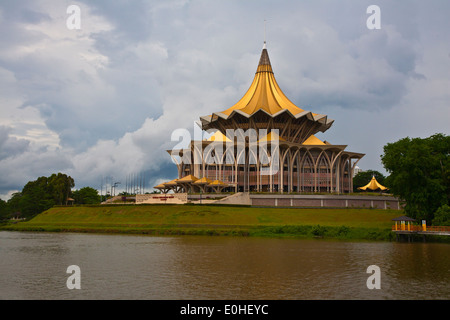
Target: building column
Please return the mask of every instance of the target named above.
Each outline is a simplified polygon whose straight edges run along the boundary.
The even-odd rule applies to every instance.
[[[261,177],[260,176],[260,163],[259,159],[257,159],[256,170],[256,185],[257,183],[256,190],[258,192],[260,192]]]
[[[235,185],[235,193],[239,192],[238,191],[238,166],[237,161],[235,156],[235,161],[234,165],[235,171],[234,170],[235,177],[234,181]]]
[[[292,152],[290,152],[291,156],[289,158],[288,168],[289,170],[289,179],[288,192],[293,192],[293,175],[294,165]]]
[[[281,164],[279,172],[280,176],[280,177],[277,182],[278,182],[278,191],[280,191],[280,182],[281,184],[281,193],[285,192],[284,191],[283,189],[284,185],[284,157],[281,157],[280,162]]]
[[[339,193],[340,193],[340,155],[336,162],[336,173],[335,171],[336,180],[335,185],[336,183],[336,192]]]

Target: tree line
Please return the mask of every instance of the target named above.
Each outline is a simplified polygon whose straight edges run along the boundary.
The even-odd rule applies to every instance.
[[[78,190],[71,190],[75,187],[74,178],[62,173],[57,173],[48,177],[42,176],[33,181],[29,181],[23,188],[21,192],[15,192],[8,201],[0,200],[0,220],[12,218],[22,218],[29,219],[42,212],[47,210],[56,205],[79,204],[96,204],[100,203],[100,197],[97,190],[90,187],[85,187]]]

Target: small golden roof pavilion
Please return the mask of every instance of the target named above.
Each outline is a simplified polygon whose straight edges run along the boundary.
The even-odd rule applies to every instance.
[[[388,190],[388,188],[382,185],[376,180],[375,176],[373,176],[370,182],[366,185],[357,189],[361,190],[365,190],[364,191],[369,189],[374,191],[379,189],[379,190],[383,191]]]

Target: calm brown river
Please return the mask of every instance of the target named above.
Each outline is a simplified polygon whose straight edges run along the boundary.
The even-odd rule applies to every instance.
[[[30,233],[2,231],[0,235],[0,299],[148,299],[152,300],[197,299],[215,300],[220,299],[274,299],[279,300],[324,299],[450,299],[450,245],[432,243],[339,242],[335,241],[192,236],[168,237],[59,233]],[[366,282],[372,274],[367,272],[367,268],[372,265],[378,266],[380,271],[380,289],[369,289]],[[72,265],[79,266],[78,281],[80,289],[69,289],[66,282],[73,273],[67,273],[67,268]]]

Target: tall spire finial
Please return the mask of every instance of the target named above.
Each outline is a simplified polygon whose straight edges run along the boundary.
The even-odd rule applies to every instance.
[[[266,20],[264,20],[264,44],[263,49],[266,49]]]

